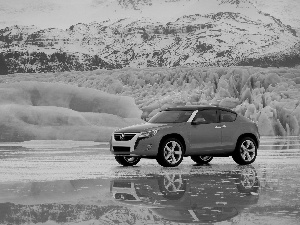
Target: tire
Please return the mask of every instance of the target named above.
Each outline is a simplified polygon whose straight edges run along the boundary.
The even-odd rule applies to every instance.
[[[236,184],[237,188],[240,193],[244,193],[248,194],[253,193],[258,193],[260,184],[259,185],[259,181],[256,170],[252,167],[251,166],[248,166],[241,168],[239,172]]]
[[[245,137],[238,141],[238,142],[235,149],[233,154],[232,157],[235,162],[240,165],[245,165],[253,163],[255,161],[257,154],[257,146],[255,142],[252,138],[248,137]]]
[[[171,200],[177,200],[181,199],[184,195],[186,191],[186,180],[184,179],[183,178],[181,174],[168,174],[158,178],[158,183],[160,191],[166,199]]]
[[[195,163],[200,164],[207,164],[214,158],[211,156],[191,156],[191,158]]]
[[[165,140],[164,140],[160,146],[158,152],[156,159],[159,164],[164,167],[175,167],[179,165],[182,161],[183,160],[184,148],[182,144],[178,139],[174,138],[169,138]]]
[[[120,164],[124,166],[133,166],[137,164],[140,161],[140,157],[126,156],[115,156],[116,161]]]

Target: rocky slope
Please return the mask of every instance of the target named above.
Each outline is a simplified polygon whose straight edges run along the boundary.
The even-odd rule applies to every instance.
[[[278,19],[271,15],[258,10],[252,2],[247,0],[240,1],[226,0],[173,1],[160,3],[154,0],[150,1],[118,1],[118,6],[127,12],[133,10],[143,12],[143,16],[158,6],[168,6],[173,17],[168,18],[168,23],[145,17],[130,17],[117,20],[109,20],[98,23],[94,22],[89,24],[79,23],[66,29],[50,28],[42,29],[32,26],[13,26],[0,30],[0,45],[9,73],[22,72],[41,72],[79,70],[92,70],[98,68],[104,68],[109,69],[127,67],[135,67],[139,68],[163,66],[171,67],[178,66],[219,66],[242,65],[271,66],[294,66],[299,64],[300,50],[299,46],[300,40],[297,30],[283,23]],[[177,14],[172,11],[175,6],[177,11],[180,3],[184,3],[183,12]],[[96,8],[106,3],[109,8],[112,3],[107,1],[95,1]]]

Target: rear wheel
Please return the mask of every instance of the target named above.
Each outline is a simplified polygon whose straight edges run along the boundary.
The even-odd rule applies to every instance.
[[[249,166],[242,166],[240,170],[238,175],[239,175],[236,183],[238,191],[241,193],[257,193],[259,189],[259,185],[260,186],[256,170],[253,167]]]
[[[173,167],[177,166],[181,163],[183,159],[183,155],[184,149],[182,144],[178,139],[174,138],[169,138],[165,140],[164,140],[159,149],[156,160],[161,166],[168,167]]]
[[[257,153],[257,146],[255,142],[252,138],[248,137],[244,137],[237,143],[236,148],[232,156],[233,160],[237,163],[241,165],[245,165],[250,164],[255,161]]]
[[[120,164],[124,166],[133,166],[137,164],[140,161],[140,157],[126,156],[115,156],[116,161]]]
[[[191,159],[198,164],[206,164],[210,162],[213,158],[212,156],[191,156]]]

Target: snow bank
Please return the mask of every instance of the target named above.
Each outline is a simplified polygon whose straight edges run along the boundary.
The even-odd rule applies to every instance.
[[[19,82],[21,83],[3,84],[0,85],[0,126],[1,132],[0,137],[1,141],[19,141],[37,139],[62,139],[88,141],[108,141],[112,132],[118,128],[144,122],[140,119],[142,111],[135,105],[133,98],[113,95],[96,90],[85,88],[80,88],[65,84],[33,82]]]

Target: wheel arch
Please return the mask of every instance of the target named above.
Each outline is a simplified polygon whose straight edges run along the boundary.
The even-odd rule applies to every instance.
[[[186,144],[184,139],[183,136],[177,133],[171,133],[173,134],[168,134],[162,137],[159,144],[159,149],[160,149],[162,144],[166,139],[171,138],[175,138],[179,140],[183,145],[183,152],[185,155],[186,149]]]
[[[259,142],[257,138],[254,134],[250,133],[245,133],[241,135],[240,135],[237,140],[236,145],[237,147],[237,145],[242,138],[249,137],[253,139],[254,140],[257,147],[258,149],[259,145]]]

